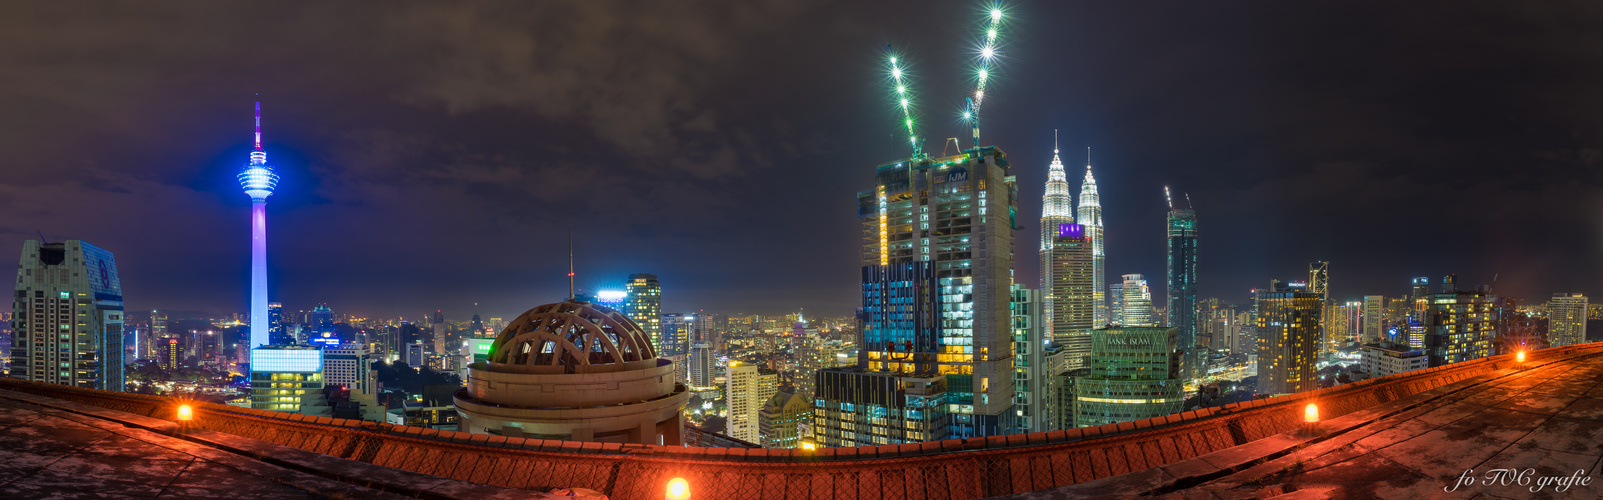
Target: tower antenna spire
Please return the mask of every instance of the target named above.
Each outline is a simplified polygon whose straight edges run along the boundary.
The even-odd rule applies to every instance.
[[[1059,145],[1058,130],[1054,128],[1054,154],[1057,154],[1059,150]]]
[[[1194,209],[1194,204],[1193,206],[1191,200],[1189,197],[1189,193],[1184,194],[1188,208],[1193,209]]]
[[[261,109],[258,92],[258,99],[255,103],[254,151],[263,151],[261,136]]]
[[[1172,202],[1172,199],[1169,188],[1168,186],[1164,186],[1164,191],[1167,205],[1170,210],[1174,210],[1174,206]]]
[[[573,235],[572,227],[570,224],[569,231],[569,239],[570,247],[569,258],[570,268],[567,275],[569,279],[569,295],[568,300],[571,301],[575,299],[575,292],[574,279],[575,275],[574,268]]]

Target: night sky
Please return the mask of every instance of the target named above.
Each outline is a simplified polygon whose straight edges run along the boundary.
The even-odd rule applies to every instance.
[[[957,120],[970,80],[981,5],[971,1],[881,3],[777,0],[730,2],[373,2],[13,3],[0,8],[0,260],[14,263],[25,238],[83,239],[115,252],[128,308],[242,312],[247,307],[248,201],[235,180],[251,146],[251,102],[261,93],[266,151],[284,181],[268,203],[271,297],[293,311],[326,301],[337,311],[390,317],[443,309],[448,319],[466,319],[477,301],[484,316],[510,317],[566,295],[567,226],[575,227],[579,288],[616,290],[629,272],[655,272],[663,281],[665,310],[848,315],[858,299],[856,192],[871,187],[873,166],[908,154],[889,95],[883,59],[887,42],[907,57],[929,150],[967,132]],[[1457,273],[1465,286],[1492,282],[1500,294],[1540,302],[1555,291],[1602,292],[1603,202],[1603,4],[1593,2],[1019,2],[1009,2],[1000,61],[987,94],[983,139],[1006,150],[1021,187],[1017,280],[1037,285],[1038,218],[1054,129],[1058,129],[1077,203],[1086,146],[1091,147],[1107,225],[1110,283],[1123,273],[1146,273],[1160,305],[1165,271],[1163,185],[1191,196],[1200,220],[1200,294],[1239,303],[1272,278],[1304,279],[1309,261],[1329,260],[1335,297],[1403,293],[1410,277]]]

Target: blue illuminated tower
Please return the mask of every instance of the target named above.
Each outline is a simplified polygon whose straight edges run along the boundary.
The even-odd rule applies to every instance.
[[[1167,221],[1168,258],[1167,299],[1168,326],[1176,328],[1178,348],[1185,352],[1182,358],[1182,378],[1197,378],[1206,372],[1202,364],[1207,358],[1204,347],[1199,346],[1197,294],[1197,216],[1190,204],[1189,195],[1186,196],[1187,208],[1175,208],[1166,185],[1165,194],[1169,209]]]
[[[266,217],[265,208],[266,198],[272,194],[280,178],[266,162],[266,154],[262,147],[260,120],[260,102],[255,103],[255,126],[254,149],[250,154],[250,162],[237,177],[244,191],[252,200],[251,220],[252,232],[251,298],[249,314],[250,324],[249,346],[253,347],[269,344],[269,333],[266,267]]]

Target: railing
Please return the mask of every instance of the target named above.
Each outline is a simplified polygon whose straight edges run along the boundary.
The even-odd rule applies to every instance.
[[[614,499],[661,499],[666,483],[675,476],[687,479],[697,499],[966,499],[1040,490],[1136,471],[1191,458],[1295,429],[1302,421],[1305,402],[1317,401],[1322,417],[1332,418],[1517,365],[1512,356],[1504,355],[1286,396],[1256,400],[1138,421],[1069,430],[880,446],[805,450],[680,447],[512,438],[195,403],[193,426],[393,468],[506,487],[536,489],[579,487],[602,491]],[[173,421],[176,406],[170,398],[3,380],[0,389],[29,393]],[[1521,366],[1534,366],[1603,354],[1603,343],[1534,351]]]

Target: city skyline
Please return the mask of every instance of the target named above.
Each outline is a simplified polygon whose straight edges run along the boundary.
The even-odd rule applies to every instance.
[[[86,239],[118,254],[131,311],[158,309],[246,312],[249,262],[237,252],[248,236],[237,219],[249,205],[233,183],[239,159],[252,149],[240,110],[260,92],[275,116],[268,143],[286,188],[273,198],[269,300],[301,308],[321,302],[376,318],[440,309],[461,318],[478,302],[486,316],[506,316],[565,295],[560,245],[545,245],[531,229],[569,225],[617,228],[576,233],[580,290],[618,289],[631,272],[661,275],[665,312],[703,309],[773,314],[803,308],[830,316],[849,314],[857,299],[850,213],[842,207],[871,165],[905,156],[874,76],[885,41],[909,48],[910,70],[927,95],[959,95],[964,78],[939,78],[951,50],[927,35],[873,21],[901,8],[915,23],[950,24],[966,18],[966,10],[892,5],[759,9],[741,30],[810,31],[819,48],[707,49],[724,35],[692,30],[661,49],[673,56],[639,66],[669,89],[623,100],[617,107],[574,109],[553,102],[580,90],[524,72],[535,63],[460,52],[451,64],[516,70],[535,90],[532,98],[472,77],[424,71],[389,56],[371,62],[372,81],[323,85],[301,78],[374,55],[373,48],[338,45],[325,55],[306,49],[328,34],[315,9],[269,8],[251,16],[232,15],[230,6],[206,6],[215,17],[272,21],[306,38],[213,27],[176,29],[143,38],[185,63],[95,67],[97,78],[74,79],[72,63],[43,67],[0,56],[15,81],[0,87],[0,100],[17,112],[0,120],[9,161],[0,165],[1,258],[17,260],[20,243],[41,231],[49,240]],[[1596,177],[1578,172],[1595,159],[1602,128],[1582,90],[1603,79],[1547,60],[1532,63],[1525,92],[1564,101],[1563,108],[1516,99],[1497,78],[1451,78],[1454,61],[1412,70],[1413,59],[1459,50],[1420,43],[1405,21],[1448,16],[1466,27],[1440,33],[1447,40],[1485,47],[1476,33],[1525,27],[1565,28],[1553,13],[1474,21],[1471,8],[1443,13],[1419,6],[1349,7],[1314,14],[1277,11],[1277,24],[1225,36],[1243,21],[1196,6],[1189,19],[1140,17],[1114,6],[1032,6],[1017,15],[1002,49],[1004,84],[987,101],[986,142],[1007,150],[1020,186],[1015,282],[1037,287],[1040,205],[1054,128],[1067,152],[1090,145],[1107,221],[1108,275],[1164,276],[1162,185],[1182,186],[1207,215],[1208,252],[1197,295],[1247,305],[1250,288],[1319,260],[1332,262],[1332,297],[1402,296],[1411,277],[1457,273],[1463,285],[1493,284],[1497,293],[1537,304],[1558,291],[1597,294],[1599,231],[1578,222],[1600,199]],[[499,34],[526,49],[545,40],[516,29],[533,19],[498,19],[481,9],[470,20],[494,28],[483,34],[446,31],[420,39],[413,28],[433,26],[423,8],[398,7],[397,17],[349,28],[394,46],[494,47]],[[115,60],[136,47],[100,45],[36,31],[41,13],[21,11],[4,24],[40,43],[25,50],[84,50]],[[790,81],[813,77],[826,99],[732,92],[719,80],[758,72]],[[1320,55],[1352,39],[1319,40],[1346,20],[1379,13],[1402,19],[1353,49],[1376,56]],[[1450,224],[1440,238],[1408,239],[1408,230],[1366,222],[1440,211],[1485,215]],[[640,90],[584,63],[587,53],[559,59],[549,68],[593,82],[602,100]],[[1549,49],[1584,59],[1560,44],[1521,48],[1498,45],[1475,67],[1508,68]],[[121,14],[39,6],[79,14],[72,29],[119,32]],[[967,132],[938,118],[949,106],[936,99],[924,107],[931,152],[940,138]],[[1476,96],[1477,116],[1514,117],[1470,131],[1455,118],[1464,96]],[[1126,84],[1155,81],[1146,71],[1186,74],[1185,85],[1124,90]],[[634,48],[664,41],[639,34],[622,41],[580,37],[578,53],[615,41]],[[1414,74],[1426,79],[1392,87],[1330,69],[1356,74]],[[184,51],[202,37],[235,44],[232,55]],[[690,77],[682,69],[704,59],[720,62],[717,75]],[[1257,92],[1311,79],[1334,81],[1328,88]],[[1196,51],[1217,56],[1218,68],[1182,60]],[[843,27],[818,37],[813,23],[781,22],[792,17]],[[611,194],[586,201],[566,193],[598,187]],[[1409,48],[1407,57],[1382,54],[1389,43]],[[819,71],[844,55],[848,71]],[[1130,60],[1164,62],[1133,71]],[[729,21],[721,14],[686,26]],[[132,15],[163,16],[159,6]],[[1308,62],[1279,66],[1311,52]]]

